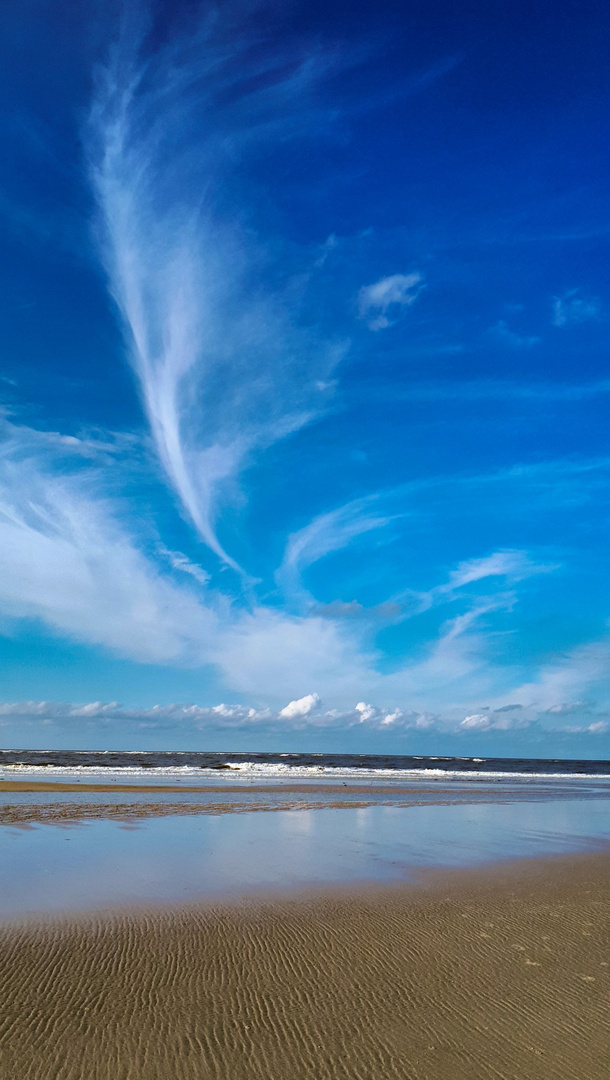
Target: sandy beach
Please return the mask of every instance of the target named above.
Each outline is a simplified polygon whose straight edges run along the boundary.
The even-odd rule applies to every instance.
[[[487,870],[427,873],[418,886],[373,887],[250,901],[235,905],[155,908],[3,924],[0,934],[0,1078],[6,1080],[236,1080],[259,1077],[263,1080],[352,1080],[478,1078],[607,1080],[610,1069],[609,1008],[610,855],[599,854],[505,864]]]

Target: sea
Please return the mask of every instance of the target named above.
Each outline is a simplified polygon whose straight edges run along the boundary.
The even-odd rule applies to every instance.
[[[22,750],[0,750],[0,779],[16,778],[24,774],[34,778],[85,776],[92,782],[96,776],[105,781],[146,782],[186,779],[199,782],[217,780],[219,773],[243,781],[330,781],[371,782],[378,778],[386,782],[425,781],[547,781],[587,779],[610,780],[610,760],[392,755],[303,753],[167,751],[100,751]]]
[[[261,894],[418,881],[425,869],[466,868],[514,860],[610,851],[610,760],[331,754],[2,750],[0,760],[0,922],[70,911],[89,911],[136,905],[231,901]]]

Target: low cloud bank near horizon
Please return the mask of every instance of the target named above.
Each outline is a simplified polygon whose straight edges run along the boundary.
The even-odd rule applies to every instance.
[[[486,707],[484,712],[464,716],[464,709],[455,708],[444,715],[436,715],[398,707],[391,708],[360,702],[347,709],[326,709],[316,692],[277,708],[221,703],[211,706],[192,704],[157,704],[148,708],[126,707],[117,702],[70,703],[55,701],[0,702],[0,728],[9,726],[15,720],[39,729],[60,728],[71,730],[111,730],[121,726],[133,731],[169,730],[183,734],[257,731],[275,735],[303,732],[358,730],[371,733],[395,732],[406,737],[412,735],[465,737],[474,734],[499,735],[530,728],[542,735],[576,735],[604,736],[610,732],[610,712],[582,702],[568,703],[542,711],[517,704],[492,708]],[[567,714],[571,723],[557,722]]]

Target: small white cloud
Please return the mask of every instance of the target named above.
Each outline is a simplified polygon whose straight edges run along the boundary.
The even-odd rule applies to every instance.
[[[423,277],[419,272],[409,274],[395,274],[381,279],[375,283],[361,288],[358,295],[358,303],[359,317],[367,321],[370,330],[376,331],[387,328],[396,321],[396,317],[390,318],[389,311],[411,306],[424,287]]]
[[[571,323],[578,323],[599,318],[601,305],[597,298],[584,296],[578,289],[571,289],[561,296],[553,297],[552,308],[552,324],[557,327],[563,327]]]
[[[375,707],[364,702],[358,702],[355,707],[356,712],[360,713],[360,721],[363,722],[370,720],[376,713]]]
[[[590,724],[586,730],[591,733],[596,734],[604,734],[610,730],[610,724],[605,721],[599,721],[594,723]]]
[[[460,726],[465,729],[486,730],[490,725],[490,721],[488,716],[483,714],[473,714],[466,717],[461,722]]]
[[[320,699],[317,693],[313,693],[292,701],[280,711],[279,716],[286,719],[293,719],[307,716],[320,705]]]
[[[546,711],[547,713],[552,714],[567,715],[587,709],[589,707],[589,703],[582,701],[570,702],[558,703],[550,706]]]
[[[105,703],[97,701],[80,705],[76,705],[69,711],[69,716],[85,718],[101,718],[107,716],[112,716],[120,707],[118,702]]]
[[[398,720],[403,716],[401,709],[397,709],[390,713],[389,713],[382,719],[381,724],[383,726],[391,726]]]
[[[480,731],[497,731],[505,732],[517,729],[528,727],[531,721],[528,716],[522,716],[520,712],[515,716],[502,711],[499,716],[496,712],[492,715],[481,713],[472,714],[466,717],[460,723],[459,728],[463,730]]]
[[[533,575],[551,572],[559,568],[556,564],[544,564],[536,563],[530,559],[526,552],[515,550],[504,550],[495,552],[485,557],[463,561],[451,572],[448,583],[443,586],[437,587],[438,591],[452,592],[458,589],[491,577],[504,577],[511,582],[519,582]]]
[[[199,565],[189,560],[187,556],[180,552],[172,551],[160,545],[159,553],[166,558],[173,569],[181,571],[188,574],[201,584],[206,585],[210,579],[210,575]]]

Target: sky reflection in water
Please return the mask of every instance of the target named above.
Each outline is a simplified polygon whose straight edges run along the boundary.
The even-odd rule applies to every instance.
[[[533,802],[414,806],[406,808],[384,805],[347,809],[326,809],[151,818],[132,824],[95,820],[67,826],[41,825],[29,828],[0,827],[0,858],[4,871],[0,885],[0,914],[4,917],[30,913],[93,908],[132,903],[175,902],[245,896],[249,891],[362,881],[387,882],[411,879],[420,866],[474,866],[491,860],[595,849],[610,840],[610,802],[605,799],[576,799]]]

